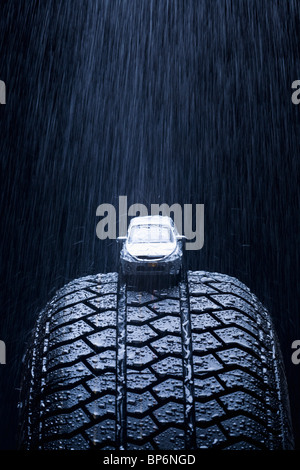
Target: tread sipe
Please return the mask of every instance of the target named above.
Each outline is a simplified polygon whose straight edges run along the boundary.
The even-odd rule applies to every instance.
[[[78,279],[63,287],[41,313],[37,322],[32,345],[25,358],[23,383],[20,400],[20,447],[27,449],[167,449],[288,449],[294,447],[290,423],[288,395],[280,352],[270,315],[248,288],[236,279],[222,274],[190,271],[177,285],[149,290],[131,290],[117,273],[101,274]]]

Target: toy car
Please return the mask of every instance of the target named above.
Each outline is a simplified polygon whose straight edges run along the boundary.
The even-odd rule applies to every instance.
[[[136,217],[131,220],[126,237],[118,237],[118,241],[123,241],[123,246],[120,255],[121,268],[122,272],[125,276],[131,275],[135,276],[140,275],[169,275],[174,277],[178,277],[181,271],[183,252],[182,247],[185,237],[179,234],[173,221],[170,217],[157,215],[151,216]]]

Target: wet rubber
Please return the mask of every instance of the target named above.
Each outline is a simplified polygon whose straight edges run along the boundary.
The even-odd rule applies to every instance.
[[[74,281],[62,288],[40,314],[35,328],[33,342],[24,359],[24,374],[20,399],[20,449],[104,449],[109,450],[172,449],[291,449],[293,445],[287,386],[279,346],[269,313],[247,287],[236,279],[223,274],[188,271],[176,285],[144,290],[132,289],[119,274],[111,273],[85,277]]]

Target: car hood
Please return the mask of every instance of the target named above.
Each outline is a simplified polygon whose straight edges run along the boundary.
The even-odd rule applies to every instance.
[[[176,243],[127,243],[127,250],[129,254],[135,257],[147,257],[147,256],[156,258],[157,257],[164,257],[169,255],[173,252],[176,247]]]

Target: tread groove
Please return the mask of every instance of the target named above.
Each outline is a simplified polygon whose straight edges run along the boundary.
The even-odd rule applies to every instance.
[[[270,315],[251,291],[236,279],[222,274],[199,271],[183,273],[177,285],[140,290],[129,288],[121,274],[111,273],[85,277],[71,282],[59,290],[39,315],[31,344],[24,361],[24,377],[21,389],[20,449],[79,449],[83,448],[121,450],[148,449],[158,451],[204,448],[223,449],[292,449],[293,444],[285,377],[278,341]]]
[[[121,274],[119,276],[117,307],[117,359],[116,366],[117,370],[116,385],[116,440],[117,448],[124,451],[126,444],[126,284]]]
[[[186,449],[196,449],[195,422],[194,396],[193,365],[193,358],[191,324],[189,308],[189,300],[188,288],[186,280],[182,279],[179,284],[180,292],[180,304],[181,318],[182,340],[183,364],[183,378],[184,388],[185,404],[184,409]]]

